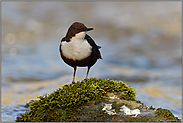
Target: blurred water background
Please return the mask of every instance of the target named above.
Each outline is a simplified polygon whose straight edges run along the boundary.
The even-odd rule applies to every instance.
[[[2,1],[1,5],[2,29],[1,53],[2,57],[1,62],[1,74],[2,78],[1,89],[1,120],[10,122],[14,121],[16,117],[28,110],[23,106],[31,100],[37,99],[37,97],[46,93],[50,93],[64,84],[69,84],[72,80],[73,69],[67,65],[62,61],[58,50],[61,38],[65,35],[69,26],[76,21],[82,22],[88,27],[92,27],[95,29],[88,33],[101,48],[101,52],[103,59],[98,61],[91,69],[89,77],[106,78],[118,80],[122,80],[132,87],[137,91],[137,100],[141,100],[144,104],[158,108],[160,107],[169,109],[177,117],[182,118],[182,90],[181,76],[182,72],[181,63],[181,1],[171,2],[82,2],[9,2]],[[78,68],[76,75],[76,80],[83,80],[86,74],[86,68]]]

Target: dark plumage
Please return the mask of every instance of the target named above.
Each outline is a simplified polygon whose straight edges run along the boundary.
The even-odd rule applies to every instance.
[[[76,22],[72,24],[68,30],[68,31],[65,37],[61,39],[61,43],[59,49],[61,57],[65,63],[74,68],[73,80],[73,84],[74,83],[76,68],[77,70],[77,66],[82,67],[88,67],[87,74],[85,79],[87,79],[88,74],[91,67],[92,66],[96,63],[97,59],[102,59],[99,49],[102,47],[96,45],[94,41],[90,36],[85,33],[88,31],[93,30],[93,28],[87,28],[84,24],[77,22]],[[77,52],[76,51],[78,51],[78,54]],[[73,45],[72,43],[73,41]],[[77,54],[76,56],[76,52]]]

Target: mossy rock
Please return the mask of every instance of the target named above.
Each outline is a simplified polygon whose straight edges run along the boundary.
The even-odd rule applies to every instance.
[[[157,115],[154,117],[159,117],[158,122],[164,122],[162,121],[171,122],[181,122],[181,120],[176,117],[174,117],[174,115],[167,109],[158,108],[155,113]]]
[[[33,122],[50,121],[54,122],[69,121],[77,121],[78,119],[77,117],[73,117],[75,116],[79,113],[78,108],[79,107],[84,105],[88,102],[90,101],[101,100],[106,100],[106,97],[107,93],[113,93],[115,92],[120,93],[120,99],[126,100],[130,100],[135,101],[136,99],[136,91],[125,83],[121,81],[117,81],[106,79],[105,80],[101,79],[91,78],[86,81],[79,81],[74,84],[67,84],[60,88],[50,94],[46,94],[42,96],[38,97],[40,99],[31,102],[29,107],[31,111],[24,113],[21,117],[17,117],[17,122]],[[97,112],[103,116],[104,112],[102,111]]]
[[[17,122],[89,122],[87,121],[94,122],[161,122],[181,122],[181,120],[174,116],[169,110],[160,108],[156,109],[151,106],[150,108],[139,101],[136,100],[136,91],[125,83],[121,81],[117,81],[106,79],[105,80],[101,79],[91,78],[86,81],[79,81],[74,84],[63,85],[65,86],[56,90],[50,94],[46,94],[39,97],[39,100],[29,101],[31,102],[25,106],[29,106],[30,110],[21,115],[21,117],[17,117]],[[124,105],[131,109],[138,109],[142,112],[136,117],[129,116],[120,111],[120,107]],[[109,115],[103,110],[104,104],[112,104],[112,108],[115,109],[116,115]],[[114,96],[116,96],[119,98],[110,99]]]

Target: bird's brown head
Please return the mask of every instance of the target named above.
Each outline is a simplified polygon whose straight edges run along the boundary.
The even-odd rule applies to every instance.
[[[74,22],[69,28],[68,30],[65,38],[68,43],[72,37],[81,32],[84,32],[89,31],[94,29],[92,28],[88,28],[82,23],[78,22]]]

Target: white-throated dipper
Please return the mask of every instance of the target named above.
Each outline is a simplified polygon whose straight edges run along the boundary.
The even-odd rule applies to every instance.
[[[77,67],[88,67],[87,73],[85,79],[86,80],[88,76],[89,71],[91,67],[92,66],[96,63],[97,59],[102,59],[99,49],[102,47],[98,46],[97,46],[93,39],[88,35],[85,33],[88,31],[93,30],[93,28],[88,28],[82,23],[78,22],[74,22],[69,28],[65,37],[61,39],[61,43],[59,49],[61,57],[65,63],[74,68],[73,79],[72,83],[75,83],[75,75]]]

